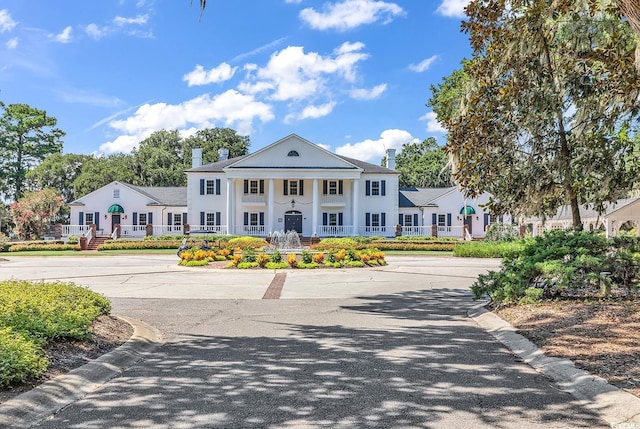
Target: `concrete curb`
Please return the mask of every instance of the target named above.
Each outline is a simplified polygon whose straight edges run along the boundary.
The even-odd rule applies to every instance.
[[[117,316],[133,326],[134,332],[131,338],[120,347],[84,365],[44,383],[27,392],[0,404],[0,427],[25,428],[31,427],[70,404],[79,400],[105,383],[118,376],[125,370],[143,359],[145,354],[155,349],[162,339],[161,333],[153,327],[143,322],[125,317]]]
[[[513,326],[485,308],[487,301],[471,308],[468,312],[468,316],[525,362],[544,375],[554,380],[561,389],[571,394],[583,403],[586,408],[599,414],[602,419],[610,424],[613,429],[640,429],[640,398],[607,383],[604,379],[577,368],[570,360],[562,358],[548,357],[534,344],[519,334]]]

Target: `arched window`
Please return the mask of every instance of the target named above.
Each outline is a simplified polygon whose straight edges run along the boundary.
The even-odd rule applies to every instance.
[[[290,157],[298,157],[299,155],[299,154],[296,150],[293,150],[289,151],[287,156]]]

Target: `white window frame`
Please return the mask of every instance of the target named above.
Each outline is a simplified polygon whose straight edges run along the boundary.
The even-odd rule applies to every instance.
[[[338,213],[328,213],[328,226],[339,226],[338,223]]]
[[[113,189],[113,198],[115,199],[119,199],[120,197],[120,189]]]
[[[249,194],[255,195],[259,194],[259,180],[249,180]]]
[[[180,213],[174,213],[173,216],[173,224],[174,226],[178,226],[182,225],[182,214]]]
[[[147,224],[147,218],[148,214],[146,213],[138,213],[138,225],[141,226],[146,226]]]
[[[92,212],[86,212],[84,216],[85,216],[85,225],[90,225],[95,223],[94,220],[94,213]]]
[[[381,195],[380,191],[381,187],[381,182],[376,180],[372,180],[371,183],[371,195],[374,196],[379,196]]]
[[[209,179],[208,178],[205,182],[205,194],[208,195],[214,195],[215,193],[215,180]]]
[[[370,221],[371,225],[370,226],[374,228],[379,228],[381,225],[380,220],[381,222],[381,214],[379,213],[371,213]]]
[[[338,181],[336,180],[329,180],[328,183],[328,194],[331,195],[338,195]]]
[[[447,218],[446,214],[438,214],[437,217],[437,226],[440,227],[445,227],[447,226],[446,222]]]
[[[209,212],[205,213],[205,226],[216,226],[215,220],[215,216],[216,217],[214,212]]]
[[[257,212],[250,212],[249,215],[249,226],[260,226],[259,223],[259,213]]]
[[[418,225],[413,225],[413,214],[404,214],[403,222],[403,226],[416,226]]]
[[[288,194],[289,195],[298,195],[299,185],[299,181],[297,180],[289,180],[288,185],[289,185]]]

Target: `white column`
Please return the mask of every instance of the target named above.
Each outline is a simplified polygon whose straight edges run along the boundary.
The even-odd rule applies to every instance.
[[[273,232],[274,224],[274,180],[269,178],[268,183],[268,197],[267,208],[268,212],[267,221],[267,233],[270,234]]]
[[[313,209],[312,218],[312,234],[313,236],[317,235],[318,215],[318,207],[319,203],[318,198],[318,179],[313,179],[313,192],[312,211]]]
[[[227,223],[227,235],[234,235],[234,224],[233,220],[234,212],[233,208],[234,200],[234,184],[233,179],[227,179],[227,205],[226,209]]]
[[[359,180],[354,178],[353,184],[353,188],[352,192],[353,192],[352,214],[353,234],[358,236],[359,232],[358,230],[359,228],[358,222],[359,216]]]

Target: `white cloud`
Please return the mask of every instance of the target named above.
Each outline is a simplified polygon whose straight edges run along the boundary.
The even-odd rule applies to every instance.
[[[367,53],[358,52],[365,47],[362,43],[347,43],[334,50],[333,55],[323,56],[315,52],[305,53],[303,47],[297,46],[290,46],[273,54],[265,67],[252,70],[245,68],[250,74],[245,82],[240,84],[239,89],[250,94],[269,92],[270,98],[281,101],[290,100],[302,100],[319,96],[319,94],[328,93],[329,81],[334,81],[339,77],[349,82],[355,81],[357,75],[356,70],[357,63],[369,57]]]
[[[234,90],[229,90],[224,93],[212,96],[205,94],[179,104],[169,104],[165,103],[145,104],[139,107],[133,115],[125,119],[112,121],[109,124],[114,130],[123,134],[113,140],[100,146],[100,151],[107,153],[120,152],[130,152],[138,143],[155,131],[163,129],[176,129],[205,128],[217,126],[235,128],[240,135],[250,135],[254,121],[267,122],[273,120],[274,116],[271,106],[256,100],[250,95],[241,94]]]
[[[431,133],[445,133],[448,131],[440,125],[436,118],[436,114],[433,112],[429,112],[418,119],[423,120],[427,122],[426,126],[426,130]]]
[[[89,36],[95,40],[98,40],[108,34],[109,30],[108,27],[100,27],[94,23],[90,23],[92,24],[89,24],[85,27],[85,31]]]
[[[223,82],[232,78],[238,67],[232,67],[224,61],[218,66],[207,71],[204,70],[203,66],[197,64],[194,70],[183,76],[183,81],[188,82],[188,86],[206,85],[206,84]]]
[[[113,23],[118,26],[131,25],[142,25],[147,23],[149,18],[148,14],[143,15],[139,15],[133,18],[128,18],[120,16],[116,16],[113,20]]]
[[[425,59],[419,63],[417,64],[413,64],[409,65],[409,69],[416,72],[423,72],[429,69],[429,68],[439,57],[436,55],[434,55],[430,57]]]
[[[48,35],[53,41],[61,43],[68,43],[71,41],[72,33],[72,28],[71,26],[67,26],[61,33],[56,35],[52,34]]]
[[[380,138],[376,140],[368,139],[358,143],[348,144],[338,147],[335,151],[337,154],[365,161],[374,162],[381,160],[386,153],[386,150],[390,148],[401,149],[403,144],[420,141],[405,130],[395,129],[387,129],[380,134]]]
[[[380,96],[387,88],[387,84],[381,84],[369,89],[363,89],[365,88],[358,89],[354,89],[349,92],[350,97],[354,99],[361,100],[369,100],[374,99]]]
[[[6,9],[2,9],[1,11],[0,9],[0,33],[2,33],[10,31],[17,25],[17,22],[13,20],[9,13],[10,12]]]
[[[335,107],[337,103],[335,102],[330,102],[325,104],[317,106],[313,105],[305,107],[301,112],[297,113],[291,113],[285,117],[285,123],[289,123],[295,120],[301,120],[309,118],[314,118],[312,119],[323,117],[328,115],[332,112]]]
[[[344,0],[333,3],[325,3],[322,12],[318,12],[313,8],[306,8],[301,11],[299,15],[301,19],[307,23],[313,29],[323,30],[334,29],[340,31],[344,31],[358,27],[365,24],[370,24],[381,20],[385,24],[392,21],[394,17],[404,15],[404,10],[396,4],[382,1],[368,0]]]
[[[439,7],[437,8],[436,12],[444,16],[453,17],[458,17],[463,18],[466,16],[464,12],[464,8],[470,3],[470,0],[443,0]]]
[[[6,47],[11,50],[14,49],[16,49],[18,45],[18,38],[10,38],[6,43]]]

